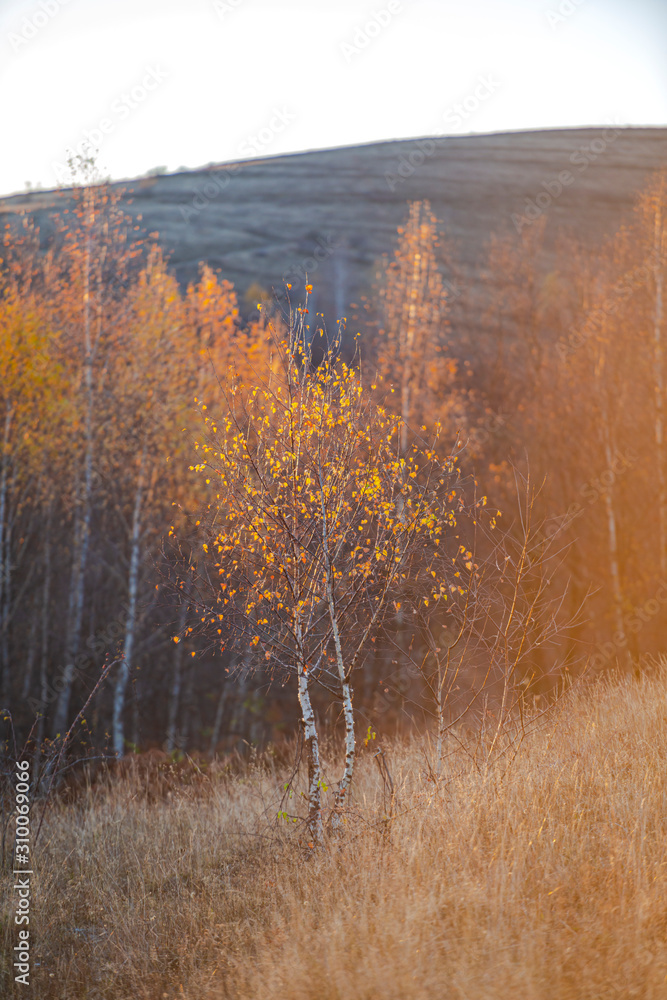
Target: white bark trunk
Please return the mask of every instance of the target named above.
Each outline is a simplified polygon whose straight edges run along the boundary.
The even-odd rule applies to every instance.
[[[608,531],[608,540],[615,623],[617,631],[623,632],[623,598],[618,553],[618,539],[617,522],[612,488],[610,487],[604,494]],[[605,451],[606,462],[609,469],[613,469],[614,456],[612,450],[611,441],[606,412],[603,417],[604,421]]]
[[[319,751],[319,740],[309,690],[309,680],[306,666],[302,665],[299,671],[298,680],[298,694],[304,730],[304,740],[306,748],[308,769],[308,827],[309,833],[315,846],[321,845],[323,840],[322,814],[321,807],[321,769]]]
[[[183,642],[176,644],[173,660],[173,670],[169,706],[169,714],[166,747],[166,752],[172,754],[177,744],[177,723],[181,700],[183,649]],[[187,614],[187,599],[182,604],[179,619],[179,636],[184,631]]]
[[[221,728],[229,693],[229,681],[223,678],[223,681],[218,701],[210,745],[210,752],[213,757],[220,739]]]
[[[86,391],[86,443],[84,485],[82,503],[82,511],[77,528],[77,539],[72,574],[66,648],[66,663],[62,679],[62,687],[56,709],[53,725],[54,736],[65,733],[68,727],[69,710],[74,674],[74,662],[79,653],[84,603],[84,588],[89,544],[92,507],[93,433],[94,390],[93,383],[93,348],[91,336],[90,299],[90,282],[91,248],[89,234],[87,241],[84,283],[84,375]]]
[[[335,603],[333,571],[329,551],[329,541],[322,469],[320,464],[319,472],[322,520],[322,533],[327,599],[342,697],[345,725],[345,764],[343,776],[339,782],[336,794],[332,824],[335,830],[340,826],[340,810],[346,803],[353,776],[356,751],[352,697],[352,691],[344,663]]]
[[[114,691],[112,733],[114,754],[119,757],[123,755],[125,746],[124,713],[127,683],[133,665],[132,661],[135,639],[138,582],[141,545],[141,518],[144,478],[145,451],[142,455],[136,492],[132,523],[131,552],[128,586],[129,594],[123,659],[120,663]]]
[[[307,827],[314,846],[320,846],[323,841],[322,809],[321,804],[322,788],[319,740],[314,712],[310,696],[308,667],[305,659],[301,624],[298,611],[295,623],[295,636],[297,644],[298,668],[298,697],[301,711],[308,770],[308,814]]]
[[[416,319],[421,280],[422,256],[415,253],[413,260],[413,270],[407,306],[407,321],[400,337],[402,352],[402,383],[401,414],[402,418],[401,435],[401,454],[405,457],[407,453],[408,443],[408,427],[410,419],[411,397],[415,345]]]
[[[31,623],[30,634],[26,664],[21,694],[21,698],[25,702],[30,694],[36,654],[38,624],[37,607],[37,600],[34,599],[30,614]]]
[[[659,543],[660,573],[663,580],[667,577],[667,486],[665,468],[664,443],[664,353],[662,340],[664,275],[662,246],[663,240],[662,206],[659,204],[656,209],[654,239],[655,261],[654,348],[655,391],[655,425],[656,459],[659,499]]]
[[[249,672],[248,657],[245,655],[238,681],[235,702],[232,717],[230,721],[230,734],[236,737],[236,741],[235,745],[240,748],[246,732],[247,701],[249,693]]]
[[[34,787],[38,787],[41,752],[45,729],[45,716],[48,693],[48,665],[49,631],[50,594],[51,586],[51,535],[53,504],[52,497],[48,505],[44,554],[44,581],[42,597],[41,622],[40,694],[41,705],[36,729],[35,744]]]
[[[437,778],[441,774],[443,750],[444,738],[444,728],[443,679],[439,658],[438,660],[437,699],[436,707],[437,711],[437,737],[436,750],[435,771]]]
[[[345,765],[343,775],[338,785],[335,801],[335,810],[340,810],[346,803],[353,776],[356,753],[356,747],[354,727],[354,716],[352,698],[352,688],[346,675],[341,646],[339,629],[335,607],[332,576],[331,568],[327,551],[325,558],[325,570],[327,578],[327,594],[337,665],[341,687],[345,727]],[[333,821],[334,828],[339,827],[339,814],[334,810]]]

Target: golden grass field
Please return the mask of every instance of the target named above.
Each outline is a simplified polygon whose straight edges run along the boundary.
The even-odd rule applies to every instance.
[[[35,854],[34,938],[39,961],[28,994],[44,1000],[187,998],[191,1000],[528,1000],[667,999],[667,670],[642,679],[602,682],[565,698],[526,739],[511,764],[507,755],[485,764],[484,740],[461,746],[452,736],[440,788],[428,776],[426,739],[384,745],[396,788],[393,820],[386,822],[387,796],[372,755],[378,743],[362,749],[352,808],[344,836],[313,855],[300,843],[301,825],[275,819],[288,771],[269,756],[234,771],[223,764],[154,773],[140,765],[50,808]],[[6,930],[11,897],[4,879],[5,956],[9,955],[14,928]],[[282,808],[297,813],[298,794]]]

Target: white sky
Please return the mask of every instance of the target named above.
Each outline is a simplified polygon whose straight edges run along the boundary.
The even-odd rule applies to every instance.
[[[321,0],[0,0],[0,195],[23,190],[27,184],[55,187],[68,152],[106,119],[97,156],[102,173],[116,179],[135,176],[160,165],[173,170],[246,157],[412,136],[599,124],[667,125],[667,0],[377,0],[369,3]],[[491,81],[490,93],[474,96],[482,78]],[[156,72],[151,91],[141,88],[148,71]],[[464,116],[454,106],[467,100]]]

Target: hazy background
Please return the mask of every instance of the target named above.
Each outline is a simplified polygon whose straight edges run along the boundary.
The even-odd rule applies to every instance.
[[[401,0],[379,26],[377,12],[389,12],[389,0],[372,3],[256,0],[3,0],[0,7],[0,128],[5,144],[0,164],[0,195],[24,190],[27,185],[56,186],[70,150],[76,148],[106,120],[98,159],[103,172],[118,180],[161,166],[171,170],[254,156],[411,136],[615,123],[657,125],[667,122],[666,65],[667,5],[656,0],[515,0],[499,4],[496,0]],[[493,93],[475,104],[474,93],[482,80],[492,81]],[[454,106],[468,100],[468,110],[462,115]],[[152,69],[151,90],[142,83]]]

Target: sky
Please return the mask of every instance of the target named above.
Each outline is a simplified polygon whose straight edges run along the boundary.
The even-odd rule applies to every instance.
[[[0,133],[5,141],[0,162],[0,195],[66,183],[68,157],[94,149],[101,176],[124,180],[162,167],[170,171],[226,161],[397,138],[592,125],[667,125],[667,0],[378,0],[368,3],[316,0],[0,0]]]

